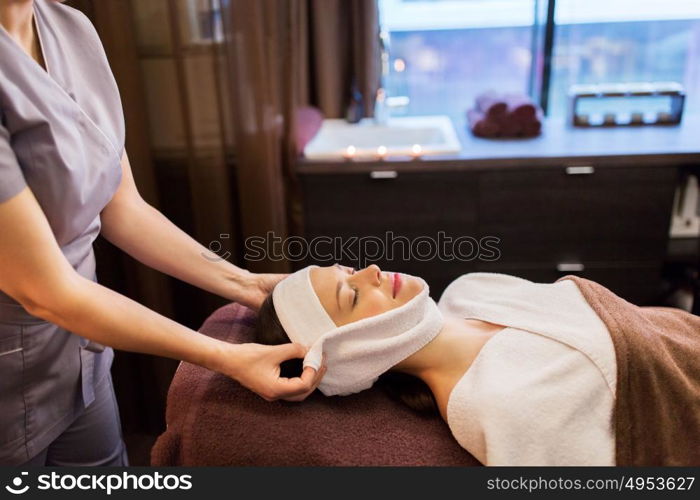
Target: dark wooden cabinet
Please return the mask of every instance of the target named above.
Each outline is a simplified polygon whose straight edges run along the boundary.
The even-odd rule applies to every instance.
[[[302,175],[305,215],[305,228],[308,235],[336,234],[341,235],[382,235],[387,231],[414,236],[442,231],[462,234],[466,231],[474,231],[476,227],[477,186],[476,175],[462,172],[402,172],[390,169],[356,173],[329,175]]]
[[[669,225],[677,173],[676,169],[666,166],[607,166],[599,164],[575,169],[563,167],[525,169],[517,171],[486,172],[480,175],[478,217],[479,235],[496,235],[500,240],[501,257],[494,263],[477,262],[476,269],[480,271],[503,272],[542,282],[553,281],[566,274],[576,274],[598,281],[630,301],[642,304],[653,303],[660,291],[661,269],[668,240]]]
[[[522,166],[484,164],[474,161],[407,163],[404,170],[400,162],[366,164],[348,173],[355,166],[341,163],[300,167],[306,239],[325,235],[346,238],[368,236],[383,238],[389,232],[410,240],[427,236],[435,239],[440,231],[449,237],[494,238],[500,254],[494,259],[475,258],[471,260],[435,257],[426,261],[411,254],[410,259],[387,258],[386,254],[360,262],[349,259],[335,259],[352,266],[376,262],[381,267],[422,276],[430,283],[433,297],[437,298],[449,283],[461,274],[475,271],[507,273],[540,282],[551,282],[567,274],[576,274],[599,282],[628,300],[640,304],[653,304],[661,291],[661,272],[667,244],[670,218],[678,168],[658,158],[637,162],[609,162],[593,159],[547,163],[522,161]],[[329,265],[335,260],[309,258],[303,264]]]
[[[421,276],[429,282],[435,291],[441,292],[455,277],[455,273],[461,274],[474,270],[474,261],[449,262],[436,246],[447,239],[477,234],[477,176],[471,173],[459,172],[404,172],[388,169],[378,169],[367,172],[302,175],[305,237],[308,243],[323,238],[333,238],[345,245],[342,249],[337,246],[334,255],[318,255],[329,251],[329,244],[318,245],[325,252],[317,252],[300,264],[328,265],[337,261],[349,266],[358,267],[374,263],[383,268]]]
[[[675,169],[666,167],[610,167],[589,165],[585,167],[525,168],[519,171],[512,170],[482,173],[479,177],[479,233],[501,236],[502,262],[555,262],[574,260],[608,263],[657,260],[667,244],[668,227],[677,174]]]

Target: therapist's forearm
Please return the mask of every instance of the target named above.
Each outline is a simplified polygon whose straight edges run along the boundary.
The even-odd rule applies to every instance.
[[[176,226],[160,212],[142,200],[132,200],[113,207],[102,216],[102,234],[112,243],[139,261],[148,266],[193,285],[233,301],[238,299],[246,288],[255,284],[256,275],[240,268],[213,253]]]
[[[318,385],[325,370],[315,371],[307,366],[300,377],[286,378],[279,376],[279,365],[286,360],[303,357],[306,350],[297,344],[287,344],[276,346],[229,343],[203,335],[179,324],[97,283],[83,277],[72,271],[53,273],[50,292],[38,294],[37,300],[27,299],[23,305],[31,314],[91,340],[119,349],[152,354],[189,362],[223,374],[234,379],[268,400],[283,398],[298,401],[309,395]]]
[[[218,371],[223,352],[229,352],[231,347],[225,343],[198,333],[147,308],[130,299],[99,284],[76,274],[69,282],[65,283],[57,299],[48,304],[32,308],[31,313],[63,328],[91,340],[122,350],[152,354],[189,362]]]

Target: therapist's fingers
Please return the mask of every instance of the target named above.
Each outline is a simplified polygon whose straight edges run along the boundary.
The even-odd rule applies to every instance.
[[[235,349],[238,354],[236,362],[237,370],[233,378],[265,399],[271,401],[282,399],[293,401],[299,401],[305,398],[315,390],[325,373],[322,360],[322,369],[316,370],[312,367],[306,367],[299,377],[288,378],[280,376],[280,365],[285,361],[302,358],[306,355],[308,349],[298,344],[289,343],[275,346],[266,346],[255,344],[241,344],[235,345]]]
[[[300,377],[289,378],[281,377],[278,380],[278,387],[283,392],[278,394],[278,398],[285,399],[301,395],[311,391],[314,387],[314,382],[316,381],[318,373],[313,367],[305,367]]]
[[[306,355],[307,349],[299,344],[291,343],[281,344],[282,345],[275,346],[275,360],[279,363],[281,363],[288,360],[302,358]]]
[[[316,377],[314,381],[313,387],[314,391],[317,388],[326,372],[327,368],[325,364],[323,364],[318,372],[317,371]]]
[[[322,366],[318,371],[315,370],[311,367],[306,367],[301,377],[302,378],[304,377],[306,372],[312,373],[313,378],[311,387],[306,391],[296,395],[291,395],[281,398],[287,401],[297,402],[306,399],[309,395],[315,391],[322,379],[326,372],[326,366]]]

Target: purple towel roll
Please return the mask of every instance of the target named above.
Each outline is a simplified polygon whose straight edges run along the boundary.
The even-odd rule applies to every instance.
[[[507,103],[502,96],[494,92],[486,92],[476,97],[476,109],[485,115],[488,119],[501,118],[507,114]]]
[[[521,94],[510,94],[504,98],[507,105],[508,115],[523,122],[536,119],[537,108],[529,97]]]
[[[472,109],[467,112],[468,121],[470,129],[475,136],[489,138],[498,137],[500,133],[500,124],[496,121],[487,119],[483,113],[476,109]]]
[[[467,115],[470,129],[475,136],[488,138],[503,137],[534,137],[541,133],[543,116],[541,111],[526,94],[499,94],[490,90],[476,97],[476,108],[467,111]]]

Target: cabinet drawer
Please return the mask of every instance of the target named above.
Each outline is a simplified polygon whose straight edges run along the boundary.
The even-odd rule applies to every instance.
[[[480,263],[475,266],[478,272],[495,272],[517,276],[536,282],[545,283],[551,283],[566,275],[573,274],[596,282],[606,287],[621,297],[638,305],[648,305],[657,303],[662,284],[661,264],[657,265],[650,264],[642,266],[621,264],[614,267],[601,267],[585,265],[583,271],[559,270],[554,266],[524,267],[512,266],[502,263]]]
[[[484,172],[479,178],[479,234],[500,237],[501,260],[511,262],[535,262],[574,259],[603,262],[644,262],[658,259],[664,254],[677,173],[675,169],[659,167],[619,167],[597,168],[592,174],[569,175],[565,167],[548,169],[529,169],[525,171]]]
[[[320,235],[365,236],[370,235],[383,235],[388,231],[408,237],[424,235],[433,237],[439,230],[453,236],[474,235],[476,227],[476,175],[472,173],[454,172],[399,172],[395,177],[373,178],[367,173],[337,174],[332,175],[312,174],[301,176],[305,221],[304,235],[308,238]]]

